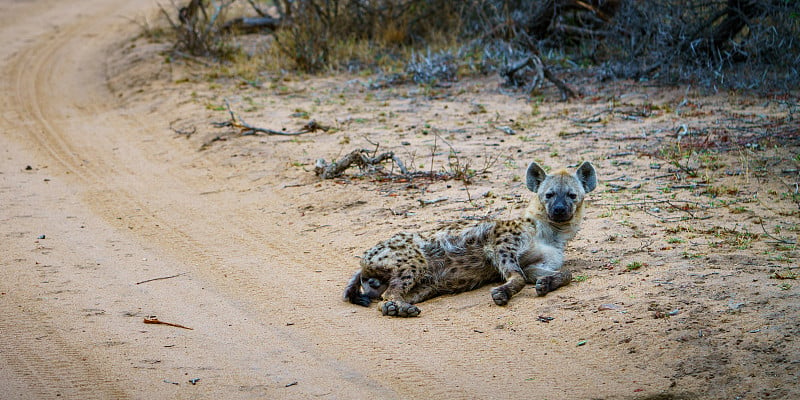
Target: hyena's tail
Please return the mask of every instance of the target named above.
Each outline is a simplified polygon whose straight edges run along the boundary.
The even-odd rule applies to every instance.
[[[369,307],[371,303],[371,299],[361,292],[361,270],[358,270],[352,277],[349,281],[344,291],[343,300],[351,302],[351,303],[367,307]]]

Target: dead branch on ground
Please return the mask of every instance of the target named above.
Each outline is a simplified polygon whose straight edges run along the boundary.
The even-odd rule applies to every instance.
[[[624,251],[619,255],[620,259],[621,257],[630,256],[630,255],[648,251],[649,248],[654,244],[654,240],[650,239],[641,242],[641,246],[637,248]]]
[[[311,120],[304,125],[299,131],[291,132],[281,131],[265,128],[257,127],[249,124],[245,121],[233,111],[227,99],[224,101],[230,116],[230,120],[221,122],[212,122],[212,125],[216,127],[231,127],[237,129],[242,137],[243,136],[260,134],[290,136],[295,136],[320,130],[324,131],[328,131],[330,127],[321,125],[314,120]]]
[[[169,279],[181,276],[187,274],[186,272],[182,273],[181,273],[169,276],[154,278],[149,279],[137,282],[136,281],[136,285],[154,281],[161,280]]]
[[[255,33],[263,30],[274,31],[280,28],[283,22],[282,20],[266,16],[259,17],[243,17],[235,18],[225,23],[222,27],[222,31],[229,31],[233,30],[245,33]]]
[[[775,241],[775,243],[785,244],[792,245],[796,245],[797,241],[774,236],[767,231],[764,225],[764,223],[763,219],[759,219],[759,223],[764,234]]]
[[[176,327],[189,330],[193,330],[193,328],[178,324],[166,322],[158,320],[155,316],[147,318],[149,317],[144,318],[144,323],[147,324],[158,324]]]
[[[387,160],[392,160],[397,165],[400,170],[402,175],[408,175],[409,173],[402,161],[391,152],[385,152],[379,155],[371,157],[369,155],[370,151],[365,149],[355,149],[337,161],[328,164],[322,157],[316,161],[315,170],[316,175],[324,179],[331,179],[340,176],[347,169],[353,165],[357,166],[363,170],[368,167],[378,165]]]
[[[316,161],[315,166],[315,174],[323,179],[331,179],[339,177],[349,168],[355,165],[363,171],[368,169],[367,173],[378,172],[391,179],[396,179],[408,181],[421,178],[435,180],[444,180],[457,179],[468,180],[471,176],[465,174],[457,169],[451,171],[437,172],[432,169],[429,171],[409,171],[403,162],[392,151],[377,154],[377,149],[373,151],[365,149],[356,149],[347,154],[340,159],[329,163],[321,158]],[[399,173],[387,172],[378,166],[389,159],[397,166]]]
[[[532,72],[532,76],[530,84],[531,90],[540,86],[542,82],[546,79],[554,84],[560,90],[562,101],[577,97],[577,93],[552,73],[552,72],[542,61],[537,55],[531,55],[517,63],[506,68],[501,74],[507,81],[509,85],[520,86],[527,80],[525,78],[517,76],[518,72],[523,71],[527,66]]]
[[[196,126],[191,126],[191,129],[186,129],[178,128],[174,127],[175,123],[179,121],[179,119],[175,119],[177,120],[170,121],[169,126],[170,130],[179,135],[182,135],[188,138],[189,137],[195,133],[196,133]]]

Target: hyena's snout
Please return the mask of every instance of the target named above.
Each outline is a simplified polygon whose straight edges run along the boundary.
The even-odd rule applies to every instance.
[[[555,196],[548,207],[548,217],[555,222],[565,222],[571,220],[574,214],[574,209],[573,202],[565,195],[561,196]]]

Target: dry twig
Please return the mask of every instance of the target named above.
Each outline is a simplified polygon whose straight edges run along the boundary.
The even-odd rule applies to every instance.
[[[247,123],[233,111],[227,99],[224,101],[230,116],[230,120],[222,122],[211,122],[216,127],[231,127],[237,129],[242,136],[260,134],[290,136],[294,136],[317,131],[317,130],[328,131],[329,127],[318,124],[315,120],[311,120],[303,126],[301,130],[294,132],[287,132],[253,126]]]
[[[798,243],[794,240],[789,240],[777,237],[769,233],[765,228],[763,219],[762,218],[759,222],[759,223],[765,235],[774,240],[778,243],[792,245],[794,245]]]
[[[317,159],[315,167],[315,174],[325,179],[331,179],[339,176],[347,169],[354,164],[363,169],[369,166],[377,165],[390,158],[398,167],[403,175],[408,175],[408,171],[402,161],[391,152],[386,152],[376,156],[370,157],[369,155],[370,151],[365,149],[355,149],[337,161],[328,164],[324,159]]]
[[[174,127],[174,124],[179,120],[174,120],[169,123],[169,127],[170,129],[171,130],[177,134],[186,136],[187,138],[196,133],[196,126],[191,126],[191,130],[187,129],[182,129]]]
[[[193,330],[193,328],[187,327],[183,325],[166,322],[158,320],[156,317],[151,317],[147,318],[148,317],[144,318],[144,323],[147,324],[158,324],[171,326],[189,330]]]
[[[526,67],[530,68],[534,74],[532,87],[535,88],[539,86],[544,79],[546,79],[553,83],[559,90],[561,95],[562,101],[577,97],[577,93],[552,73],[552,71],[543,63],[539,57],[535,55],[531,55],[514,65],[509,67],[501,73],[511,83],[519,81],[515,76],[516,73]]]
[[[154,281],[161,280],[169,279],[181,276],[187,274],[186,272],[182,273],[181,273],[169,276],[154,278],[145,280],[138,282],[136,282],[136,285]]]

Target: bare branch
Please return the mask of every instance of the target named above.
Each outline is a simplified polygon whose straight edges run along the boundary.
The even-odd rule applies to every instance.
[[[212,125],[216,127],[231,127],[237,129],[242,136],[260,134],[291,136],[295,136],[319,130],[326,131],[330,129],[329,127],[318,124],[315,120],[311,120],[304,125],[301,130],[293,132],[280,131],[271,129],[258,127],[251,125],[246,122],[233,111],[227,99],[224,100],[227,109],[230,115],[230,121],[218,122],[212,122]]]

